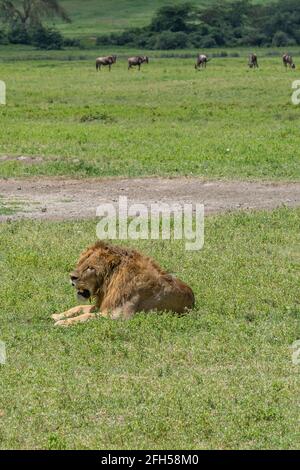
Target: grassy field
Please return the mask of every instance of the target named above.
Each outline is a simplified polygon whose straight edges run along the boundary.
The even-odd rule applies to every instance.
[[[95,222],[25,222],[0,224],[0,340],[6,343],[8,359],[6,366],[0,366],[0,448],[52,449],[211,448],[227,449],[298,448],[299,386],[299,367],[292,364],[290,346],[299,336],[299,290],[296,283],[299,264],[299,210],[280,209],[275,211],[220,216],[207,219],[205,249],[198,253],[186,253],[179,242],[133,242],[135,246],[156,258],[163,266],[192,285],[197,297],[196,309],[187,316],[140,314],[130,322],[95,321],[66,330],[54,329],[50,315],[75,305],[76,301],[68,280],[68,274],[81,250],[95,239]],[[270,57],[265,49],[259,53],[261,68],[257,71],[247,70],[247,50],[227,51],[241,57],[213,58],[206,71],[196,72],[193,67],[196,51],[174,51],[149,53],[150,63],[139,71],[127,71],[126,56],[146,51],[108,50],[90,50],[36,51],[31,48],[0,46],[0,78],[7,84],[7,106],[0,106],[0,177],[42,175],[87,177],[98,176],[197,175],[209,178],[283,180],[299,180],[300,108],[291,104],[292,82],[299,77],[297,72],[284,72],[280,57]],[[116,2],[66,1],[65,5],[74,12],[74,23],[60,26],[69,37],[122,29],[129,25],[145,25],[160,2],[123,1],[117,9]],[[110,74],[107,69],[97,74],[93,63],[97,54],[118,53],[118,61]],[[13,215],[19,203],[13,200],[0,210],[0,215]],[[38,158],[16,160],[19,155]],[[294,58],[299,62],[299,50],[295,49]]]
[[[127,28],[144,26],[150,23],[152,17],[156,10],[162,6],[174,3],[169,0],[153,0],[149,1],[137,0],[63,0],[61,2],[69,13],[72,20],[72,24],[60,24],[59,27],[64,34],[68,36],[75,37],[97,35],[109,32],[122,31]],[[199,6],[213,4],[212,0],[193,0],[192,3]],[[256,0],[256,3],[264,3],[268,0]],[[177,3],[185,3],[179,0]]]
[[[59,28],[66,36],[77,37],[83,36],[96,35],[123,30],[130,27],[138,27],[148,25],[155,11],[163,5],[170,4],[170,0],[152,0],[147,2],[140,0],[119,0],[115,1],[107,0],[88,0],[83,2],[79,0],[64,0],[61,3],[69,13],[72,20],[71,24],[60,24]],[[209,3],[205,0],[194,2],[201,5]]]
[[[96,51],[85,51],[82,60],[73,60],[78,52],[43,53],[49,60],[41,59],[41,52],[25,52],[41,60],[19,60],[22,50],[14,49],[16,55],[9,55],[4,47],[0,51],[3,60],[0,64],[0,79],[7,83],[7,105],[0,108],[1,127],[6,130],[0,134],[1,155],[20,155],[43,156],[43,162],[28,164],[12,159],[0,164],[0,175],[5,177],[33,175],[124,176],[193,174],[208,177],[272,179],[293,180],[299,178],[299,155],[300,135],[298,131],[300,123],[299,108],[291,104],[292,84],[299,74],[284,71],[279,57],[261,59],[261,69],[254,72],[247,69],[247,54],[239,58],[213,59],[205,72],[195,72],[193,58],[182,59],[150,57],[150,62],[140,73],[136,70],[127,71],[125,50],[110,74],[107,69],[96,74],[94,62]]]
[[[215,448],[224,449],[299,448],[298,429],[299,405],[299,366],[292,365],[290,345],[299,338],[299,291],[296,285],[299,262],[299,211],[283,209],[268,213],[253,213],[221,216],[207,219],[205,250],[196,253],[185,252],[180,242],[139,242],[134,244],[192,285],[197,297],[196,309],[187,316],[140,314],[130,322],[100,320],[68,329],[55,329],[49,315],[77,304],[67,275],[81,250],[95,239],[95,222],[52,223],[24,222],[0,225],[0,267],[2,275],[0,289],[1,318],[0,323],[0,339],[6,343],[8,362],[0,368],[0,448],[46,449],[83,448],[151,448],[176,449]]]

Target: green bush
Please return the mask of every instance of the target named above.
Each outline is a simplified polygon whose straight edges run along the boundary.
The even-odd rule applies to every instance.
[[[211,36],[205,36],[207,37],[203,37],[200,43],[200,47],[205,48],[212,48],[217,46],[216,40]]]
[[[9,40],[8,41],[8,36],[6,32],[2,30],[0,30],[0,44],[5,44],[3,45],[8,44]]]
[[[278,31],[278,33],[277,31],[273,37],[272,44],[272,45],[278,47],[291,46],[296,44],[296,41],[292,38],[289,37],[286,33],[282,31]]]
[[[156,49],[162,49],[166,50],[175,49],[183,49],[188,47],[189,45],[189,39],[187,34],[183,32],[177,32],[165,31],[158,35],[155,46]]]
[[[102,36],[98,36],[96,40],[96,45],[99,46],[106,45],[110,45],[112,44],[112,40],[111,35],[100,35]]]
[[[252,34],[251,34],[242,38],[240,42],[240,45],[247,46],[247,45],[254,46],[259,46],[257,47],[264,46],[269,46],[271,43],[266,35],[259,33],[254,33]]]
[[[194,32],[189,35],[189,40],[192,46],[197,48],[200,47],[201,42],[203,38],[203,36],[202,32],[198,31],[196,32]]]
[[[62,35],[56,30],[52,28],[48,28],[40,26],[31,31],[31,44],[41,49],[54,49],[58,50],[62,49],[64,42]]]
[[[81,45],[81,41],[79,39],[73,38],[64,38],[63,41],[63,46],[66,47],[80,47]]]
[[[8,34],[8,39],[10,43],[15,44],[23,44],[27,45],[31,43],[30,35],[24,26],[24,25],[19,24],[15,24],[11,26],[11,27]]]
[[[117,36],[116,41],[116,45],[121,46],[130,44],[134,45],[137,41],[137,35],[134,31],[130,30],[127,30]]]

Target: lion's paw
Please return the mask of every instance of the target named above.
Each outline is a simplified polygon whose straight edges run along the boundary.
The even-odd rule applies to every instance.
[[[56,321],[64,319],[64,316],[61,314],[54,314],[50,316],[52,317],[51,318]]]
[[[69,324],[68,320],[58,320],[60,321],[55,321],[57,322],[53,325],[56,327],[65,327],[69,326]]]

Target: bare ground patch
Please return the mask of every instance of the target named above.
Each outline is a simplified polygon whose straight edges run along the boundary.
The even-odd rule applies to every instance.
[[[128,197],[129,203],[143,203],[149,205],[154,202],[179,203],[204,203],[206,214],[220,213],[237,210],[254,210],[265,209],[269,210],[282,206],[295,207],[300,205],[300,183],[221,181],[214,180],[210,181],[194,177],[165,178],[157,177],[142,178],[68,179],[63,178],[33,177],[35,178],[0,179],[0,201],[3,208],[14,200],[16,204],[13,214],[6,214],[0,211],[0,221],[17,220],[22,218],[60,220],[85,219],[96,217],[96,209],[100,204],[109,202],[116,203],[121,195]]]
[[[22,156],[3,155],[5,156],[0,156],[0,163],[10,161],[14,161],[19,162],[25,164],[38,164],[43,162],[45,160],[41,157],[37,156],[28,156],[20,155]]]

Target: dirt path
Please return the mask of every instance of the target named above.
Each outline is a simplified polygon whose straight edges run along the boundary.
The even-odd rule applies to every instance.
[[[127,196],[129,204],[133,202],[149,204],[156,202],[204,203],[206,214],[236,210],[261,209],[271,209],[285,205],[291,207],[300,206],[300,183],[270,183],[226,181],[209,181],[198,178],[166,178],[110,179],[95,179],[81,180],[45,177],[46,178],[0,179],[0,222],[9,219],[14,220],[22,218],[61,220],[93,218],[96,214],[96,207],[105,202],[117,203],[119,196]]]

